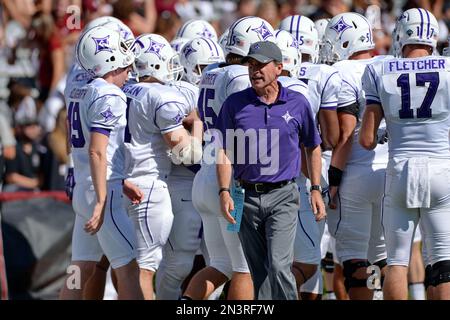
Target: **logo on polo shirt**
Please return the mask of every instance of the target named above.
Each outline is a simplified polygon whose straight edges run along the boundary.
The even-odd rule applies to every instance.
[[[290,120],[294,118],[295,117],[292,117],[289,113],[289,111],[285,111],[287,112],[282,116],[286,122],[287,123],[289,123]]]

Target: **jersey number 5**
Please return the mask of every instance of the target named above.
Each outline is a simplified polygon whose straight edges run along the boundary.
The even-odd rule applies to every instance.
[[[68,118],[70,127],[70,131],[71,143],[74,148],[83,148],[85,144],[85,139],[83,134],[81,121],[80,117],[79,106],[79,102],[70,102],[68,109]]]
[[[215,90],[213,89],[208,89],[202,88],[200,92],[198,104],[200,106],[199,110],[200,116],[205,126],[205,130],[215,127],[217,116],[215,112],[212,107],[208,105],[209,100],[213,100],[215,95]]]
[[[415,74],[416,78],[416,86],[426,87],[426,83],[429,83],[428,89],[421,105],[417,110],[417,118],[432,118],[432,110],[431,105],[437,92],[439,85],[439,73],[435,72],[430,72],[428,73],[419,73]],[[411,94],[409,78],[409,74],[401,74],[397,80],[397,86],[401,88],[401,108],[399,111],[399,118],[404,119],[409,119],[414,118],[414,113],[411,107]]]

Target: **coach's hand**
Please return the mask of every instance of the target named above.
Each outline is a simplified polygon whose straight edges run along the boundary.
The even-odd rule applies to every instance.
[[[144,195],[142,191],[134,184],[128,181],[129,180],[124,180],[123,187],[123,193],[131,200],[132,204],[138,204],[142,202]]]
[[[329,200],[328,207],[331,209],[336,209],[337,207],[337,198],[338,188],[340,187],[334,186],[329,186]]]
[[[221,210],[222,214],[227,221],[233,224],[237,224],[231,213],[234,209],[234,202],[229,192],[225,191],[220,193],[220,202]]]
[[[313,212],[315,216],[315,220],[318,221],[322,220],[322,219],[326,218],[326,214],[325,205],[323,201],[322,195],[320,191],[318,190],[315,190],[311,191],[311,207]]]
[[[92,235],[96,234],[100,229],[103,223],[105,206],[105,202],[101,203],[97,203],[94,208],[92,215],[92,216],[89,220],[85,225],[84,230],[88,233]]]

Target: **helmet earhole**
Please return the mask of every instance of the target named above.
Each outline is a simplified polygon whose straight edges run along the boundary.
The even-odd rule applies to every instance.
[[[342,46],[343,48],[347,48],[349,43],[347,40],[346,42],[344,42]]]

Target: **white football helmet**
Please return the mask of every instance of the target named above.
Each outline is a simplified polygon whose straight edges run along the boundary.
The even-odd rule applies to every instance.
[[[439,26],[437,21],[433,14],[425,9],[417,8],[406,10],[399,18],[397,23],[398,29],[397,27],[398,36],[395,40],[399,42],[398,46],[399,46],[400,52],[406,44],[418,44],[427,45],[433,48],[433,51],[436,47],[439,33]]]
[[[395,57],[401,57],[401,51],[399,39],[399,35],[398,30],[399,30],[399,26],[398,19],[392,33],[392,42],[391,47],[389,51],[389,54],[394,56]]]
[[[226,29],[223,34],[219,37],[218,43],[222,49],[225,55],[226,55],[226,51],[225,47],[227,42],[227,38],[229,33],[229,29]]]
[[[112,16],[103,16],[96,18],[89,22],[84,28],[85,32],[86,31],[90,29],[104,24],[110,22],[122,23],[119,19]]]
[[[124,41],[128,46],[131,46],[135,39],[135,38],[130,28],[120,20],[114,17],[110,16],[103,16],[93,20],[85,26],[84,31],[85,32],[88,30],[98,26],[103,26],[115,31],[118,32]]]
[[[131,47],[131,46],[135,40],[133,33],[129,27],[119,20],[119,22],[112,21],[104,24],[102,26],[109,28],[119,33],[121,37],[128,46]]]
[[[201,38],[196,38],[186,43],[182,50],[181,57],[181,64],[184,68],[186,79],[192,84],[197,85],[200,81],[203,67],[215,63],[219,63],[224,61],[224,55],[222,50],[217,42],[211,39]]]
[[[190,40],[200,37],[212,39],[215,41],[219,40],[217,34],[213,26],[208,22],[204,20],[189,20],[179,29],[177,33],[176,38],[186,38]]]
[[[319,38],[317,30],[313,21],[306,16],[296,15],[292,15],[294,16],[289,16],[283,19],[280,24],[279,29],[284,30],[292,34],[298,43],[299,49],[301,54],[306,54],[310,55],[311,62],[316,63],[318,58],[319,50]]]
[[[136,60],[135,64],[139,77],[150,76],[155,78],[163,83],[167,83],[177,80],[182,70],[179,60],[179,56],[172,48],[166,39],[160,35],[156,34],[144,34],[135,39],[133,46],[133,50],[136,54]]]
[[[233,23],[229,30],[228,38],[225,47],[227,53],[233,53],[241,56],[245,56],[248,54],[251,44],[261,41],[268,41],[276,43],[276,40],[274,34],[274,30],[270,24],[265,20],[258,17],[248,16],[240,19]]]
[[[181,51],[183,47],[186,43],[190,41],[189,39],[185,38],[176,38],[170,42],[172,49],[180,55],[181,55]]]
[[[373,49],[375,46],[373,38],[372,28],[368,20],[360,14],[350,12],[352,13],[344,13],[334,16],[329,22],[326,29],[323,40],[323,47],[321,53],[323,61],[330,63],[348,59],[352,55],[357,52]]]
[[[291,76],[296,76],[299,71],[301,60],[301,58],[298,47],[298,43],[294,36],[288,32],[284,30],[275,30],[276,42],[282,53],[283,61],[283,70],[290,72]]]
[[[332,19],[326,18],[322,18],[324,19],[320,19],[314,22],[316,29],[318,33],[319,43],[320,45],[321,40],[323,37],[325,33],[326,28],[328,24],[328,22]]]
[[[133,64],[135,57],[133,53],[125,43],[118,32],[102,26],[98,26],[87,30],[80,38],[76,48],[76,54],[79,64],[94,77],[102,77],[107,73],[114,70],[127,67]]]
[[[325,62],[320,60],[322,56],[320,53],[322,51],[323,45],[323,39],[327,25],[328,25],[328,22],[332,19],[327,18],[325,19],[320,19],[314,22],[315,24],[315,26],[318,32],[319,42],[319,63],[325,63]]]

